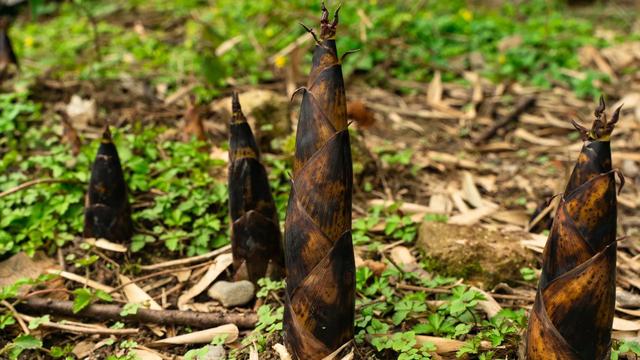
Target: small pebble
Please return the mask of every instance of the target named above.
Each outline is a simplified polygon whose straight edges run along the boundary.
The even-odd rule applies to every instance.
[[[623,163],[622,170],[625,176],[627,176],[631,178],[635,178],[640,172],[640,168],[638,167],[637,163],[631,160],[624,160]]]
[[[204,357],[203,356],[202,360],[225,360],[226,358],[226,353],[224,347],[220,345],[215,346],[213,345],[209,345],[208,347],[208,351]]]
[[[244,280],[236,282],[219,281],[213,284],[211,288],[208,290],[208,294],[211,298],[220,302],[223,306],[227,308],[246,304],[254,298],[255,288],[251,281]]]

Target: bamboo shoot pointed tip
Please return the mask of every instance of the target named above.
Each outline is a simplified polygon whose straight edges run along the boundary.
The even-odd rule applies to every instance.
[[[583,126],[579,124],[579,123],[572,119],[571,122],[574,127],[580,134],[583,141],[587,141],[589,138],[589,130]]]
[[[339,5],[334,14],[334,18],[332,22],[329,21],[329,12],[323,1],[322,3],[322,14],[320,23],[321,25],[321,37],[320,35],[321,40],[327,40],[335,37],[337,27],[339,20],[339,13],[340,7]]]
[[[242,111],[242,108],[240,102],[238,93],[234,91],[232,95],[232,123],[242,123],[246,122],[246,119]]]
[[[334,32],[339,22],[339,13],[341,9],[342,4],[339,4],[334,13],[334,19],[332,23],[332,27],[334,28]]]
[[[618,122],[621,110],[624,105],[624,103],[623,103],[615,110],[610,121],[610,124],[614,125]]]
[[[606,108],[606,104],[603,96],[601,96],[597,107],[594,112],[596,118],[593,123],[592,127],[588,135],[588,140],[597,141],[609,141],[611,135],[616,125],[619,120],[620,113],[622,106],[618,107],[614,112],[609,122],[605,113]]]
[[[606,109],[606,105],[603,94],[601,95],[599,99],[599,104],[597,108],[595,109],[594,114],[597,117],[595,118],[600,118],[605,110]]]
[[[312,36],[317,45],[321,45],[321,43],[314,31],[314,30],[310,28],[304,24],[303,23],[299,23],[305,30],[306,31]]]
[[[106,124],[103,131],[102,136],[102,142],[105,143],[111,143],[112,141],[112,135],[108,124]]]

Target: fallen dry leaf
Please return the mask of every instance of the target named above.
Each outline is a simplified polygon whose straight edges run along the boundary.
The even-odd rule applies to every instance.
[[[218,327],[177,336],[171,337],[156,341],[153,343],[154,345],[169,344],[177,345],[186,344],[197,344],[210,343],[214,338],[226,335],[225,342],[227,344],[232,343],[237,340],[239,334],[239,330],[235,324],[227,324]]]
[[[210,265],[206,273],[196,284],[181,295],[178,300],[178,307],[182,310],[183,306],[192,299],[207,289],[211,283],[217,279],[217,277],[231,265],[233,260],[231,254],[226,253],[220,255],[216,258],[214,263]]]

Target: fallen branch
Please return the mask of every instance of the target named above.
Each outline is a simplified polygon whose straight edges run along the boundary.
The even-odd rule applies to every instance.
[[[168,269],[157,272],[136,278],[129,281],[125,282],[108,292],[113,293],[124,288],[125,287],[130,284],[135,284],[140,282],[146,280],[163,275],[170,274],[174,275],[182,271],[193,270],[193,269],[205,267],[215,263],[216,259],[187,267],[172,269]]]
[[[77,282],[84,285],[95,289],[104,291],[110,293],[114,291],[114,288],[111,287],[92,280],[70,272],[65,271],[61,271],[53,269],[46,270],[48,274],[58,275],[61,277],[71,281]]]
[[[476,145],[483,143],[489,140],[497,134],[498,130],[506,126],[512,122],[518,121],[521,115],[527,111],[527,110],[535,105],[536,101],[535,97],[526,97],[520,101],[513,111],[503,118],[496,122],[488,129],[483,133],[471,142]]]
[[[63,316],[68,316],[101,320],[126,321],[148,324],[149,323],[163,325],[176,325],[189,326],[195,328],[209,328],[230,323],[234,324],[243,329],[253,329],[257,321],[256,313],[233,314],[211,313],[171,310],[154,310],[139,308],[136,314],[130,314],[126,316],[121,316],[122,306],[110,304],[91,304],[77,314],[72,311],[73,303],[70,301],[60,301],[36,297],[31,297],[15,306],[20,312],[36,314],[49,314]]]
[[[37,180],[32,180],[24,183],[0,193],[0,198],[7,196],[25,189],[39,184],[65,183],[75,183],[80,184],[82,183],[76,180],[62,179],[35,179]]]
[[[5,300],[1,300],[0,305],[1,305],[8,309],[12,314],[18,323],[24,333],[28,335],[30,334],[30,331],[26,324],[22,319],[19,314],[16,310],[10,303]]]
[[[47,321],[48,322],[41,323],[40,326],[50,328],[61,330],[68,332],[80,334],[89,334],[112,335],[125,335],[136,334],[140,332],[140,330],[135,328],[123,329],[112,329],[104,327],[89,326],[92,324],[86,324],[83,326],[73,325],[67,324],[63,324],[55,322]],[[22,320],[30,321],[34,319],[33,317],[21,314],[18,314],[18,318]]]
[[[141,266],[140,269],[145,271],[152,270],[179,265],[189,264],[191,263],[205,261],[213,258],[223,253],[227,252],[231,250],[231,245],[227,245],[223,247],[202,255],[181,259],[173,260],[161,263],[153,264],[154,265]]]
[[[416,286],[407,284],[397,284],[395,288],[414,291],[423,291],[427,293],[442,294],[451,294],[452,290],[449,288],[429,288],[420,286]],[[531,302],[534,300],[534,296],[521,295],[515,294],[506,294],[488,293],[495,299],[514,300],[527,301]]]

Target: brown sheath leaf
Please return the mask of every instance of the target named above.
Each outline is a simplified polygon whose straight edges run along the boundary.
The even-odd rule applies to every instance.
[[[609,139],[617,118],[617,111],[611,122],[607,122],[602,102],[591,130],[579,127],[585,142],[555,216],[543,256],[543,266],[535,304],[530,316],[526,352],[528,359],[608,360],[611,343],[611,328],[614,314],[615,298],[616,245],[616,222],[617,216],[615,172],[611,167],[611,153]]]
[[[117,150],[112,141],[110,131],[106,126],[92,169],[91,177],[85,203],[85,218],[83,235],[87,238],[104,238],[108,240],[119,242],[129,242],[133,233],[133,229],[130,206],[127,194],[127,188]]]
[[[337,55],[336,44],[334,38],[337,18],[330,24],[327,9],[323,7],[321,38],[314,51],[312,68],[307,88],[304,88],[296,139],[293,180],[285,225],[285,257],[287,268],[287,284],[284,322],[285,340],[291,354],[298,359],[322,359],[353,338],[355,295],[355,265],[351,235],[352,164],[349,135],[347,127],[346,100],[340,60]]]
[[[255,283],[259,279],[268,275],[279,276],[284,266],[284,261],[281,243],[281,236],[276,208],[271,192],[265,167],[260,162],[260,154],[253,133],[242,112],[237,94],[233,94],[232,102],[233,114],[230,126],[229,171],[228,178],[230,215],[232,223],[231,235],[232,251],[237,279],[246,278]],[[273,274],[266,274],[271,263],[273,268]]]

